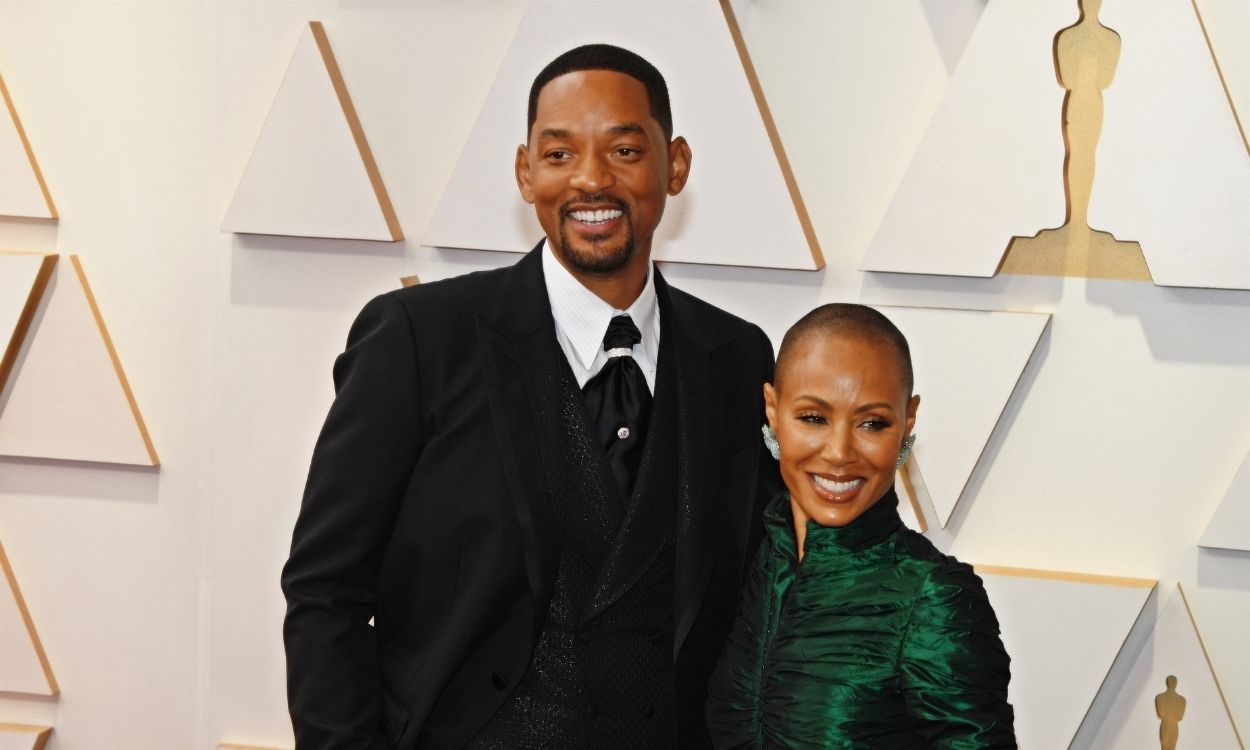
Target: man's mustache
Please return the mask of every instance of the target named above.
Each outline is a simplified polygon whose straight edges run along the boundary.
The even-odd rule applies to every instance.
[[[574,210],[574,206],[589,204],[595,204],[599,206],[606,204],[614,208],[621,210],[627,217],[631,215],[628,205],[623,201],[615,197],[604,194],[594,194],[579,197],[564,204],[560,210],[561,219],[565,218]]]

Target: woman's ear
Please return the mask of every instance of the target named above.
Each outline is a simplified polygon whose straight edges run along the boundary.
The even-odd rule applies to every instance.
[[[908,404],[906,416],[906,434],[912,434],[914,427],[917,413],[921,398],[919,394],[915,394],[911,398]]]
[[[772,384],[768,383],[764,383],[763,388],[765,407],[765,412],[768,424],[775,432],[776,426],[776,391]]]

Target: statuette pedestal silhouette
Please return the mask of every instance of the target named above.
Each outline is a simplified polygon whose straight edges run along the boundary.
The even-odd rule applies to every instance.
[[[1077,23],[1058,32],[1053,46],[1058,83],[1067,91],[1062,109],[1064,138],[1067,151],[1064,169],[1067,215],[1064,225],[1053,229],[1044,229],[1032,237],[1014,237],[998,270],[1005,273],[1074,276],[1151,281],[1151,276],[1139,243],[1117,240],[1111,233],[1090,229],[1087,216],[1095,169],[1095,152],[1103,120],[1102,92],[1112,84],[1120,53],[1120,38],[1116,32],[1100,24],[1097,17],[1102,0],[1079,0],[1081,15]]]

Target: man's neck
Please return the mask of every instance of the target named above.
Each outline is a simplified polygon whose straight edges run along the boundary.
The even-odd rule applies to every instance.
[[[650,269],[649,248],[639,248],[626,267],[609,274],[592,274],[569,268],[560,257],[559,253],[555,253],[555,258],[578,282],[616,310],[626,310],[636,301],[646,285]]]

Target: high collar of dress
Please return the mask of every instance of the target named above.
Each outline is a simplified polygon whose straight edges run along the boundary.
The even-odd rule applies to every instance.
[[[897,511],[898,500],[895,490],[891,488],[877,502],[852,522],[842,527],[826,527],[808,519],[804,550],[805,557],[814,552],[861,551],[879,544],[888,538],[903,525]],[[783,492],[765,511],[765,524],[774,543],[782,545],[790,554],[795,554],[795,538],[789,492]]]

